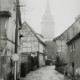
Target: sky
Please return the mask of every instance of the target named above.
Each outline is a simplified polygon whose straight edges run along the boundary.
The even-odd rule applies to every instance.
[[[80,0],[49,0],[50,2],[50,9],[54,19],[55,25],[55,37],[59,36],[62,32],[63,32],[74,23],[72,22],[75,22],[75,17],[77,17],[80,13]],[[41,21],[44,14],[45,13],[46,5],[47,0],[20,0],[22,6],[23,5],[23,7],[21,7],[22,22],[26,21],[37,33],[41,33]]]

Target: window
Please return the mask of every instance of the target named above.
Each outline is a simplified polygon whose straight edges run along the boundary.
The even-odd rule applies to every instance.
[[[73,51],[75,50],[75,42],[73,42],[70,46],[70,50]]]
[[[61,52],[61,46],[57,46],[57,52]]]
[[[73,50],[75,50],[75,42],[73,42]]]
[[[72,53],[72,43],[70,46],[70,50]]]

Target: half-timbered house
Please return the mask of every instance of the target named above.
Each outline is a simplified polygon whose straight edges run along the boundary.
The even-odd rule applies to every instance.
[[[43,37],[39,34],[37,34],[25,21],[22,26],[22,28],[20,32],[21,42],[21,52],[20,50],[21,54],[21,62],[24,63],[26,62],[28,67],[28,64],[32,65],[31,66],[31,71],[33,67],[40,67],[45,64],[45,54],[43,52],[45,49],[46,45],[43,41]],[[25,59],[23,55],[27,56],[25,57]]]

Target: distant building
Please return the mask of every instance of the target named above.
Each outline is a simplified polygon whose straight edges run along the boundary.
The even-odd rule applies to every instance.
[[[72,56],[70,56],[70,52],[68,52],[68,48],[70,45],[68,47],[66,43],[74,38],[80,31],[80,18],[78,18],[72,25],[59,36],[54,39],[55,43],[56,41],[57,54],[58,55],[59,55],[62,60],[67,63],[69,63],[70,59],[72,59]],[[71,43],[73,43],[72,41]],[[74,44],[73,45],[74,47]],[[69,49],[69,51],[70,51],[70,50]],[[72,61],[71,60],[71,62],[72,62]]]
[[[52,41],[45,41],[46,46],[47,44],[46,48],[46,52],[45,52],[47,56],[48,59],[55,59],[56,55],[56,45],[55,47],[56,43]]]
[[[54,27],[55,25],[53,17],[50,10],[50,5],[49,0],[47,0],[47,3],[45,13],[42,18],[41,27],[41,34],[43,35],[45,43],[47,44],[46,48],[46,52],[45,53],[47,54],[47,58],[53,59],[55,56],[55,45],[54,47],[55,43],[51,40],[53,39],[55,35],[54,34],[55,30]]]
[[[53,17],[51,13],[50,8],[49,0],[47,0],[46,10],[44,15],[43,16],[41,24],[41,33],[44,37],[45,39],[50,40],[54,38],[54,30],[55,32],[54,26],[54,22]]]

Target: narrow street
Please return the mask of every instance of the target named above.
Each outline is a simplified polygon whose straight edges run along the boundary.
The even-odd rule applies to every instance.
[[[80,0],[0,0],[0,80],[80,80]],[[56,67],[56,71],[55,69]]]
[[[35,71],[33,71],[28,74],[27,75],[25,79],[23,80],[64,80],[64,76],[59,73],[56,71],[54,66],[46,66],[44,67],[43,67]]]

